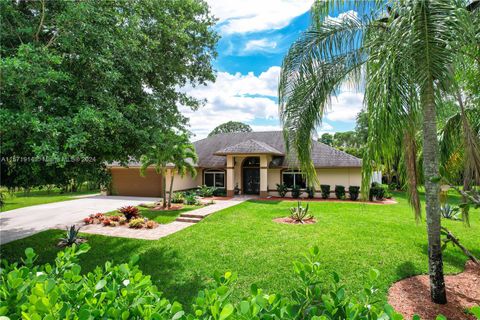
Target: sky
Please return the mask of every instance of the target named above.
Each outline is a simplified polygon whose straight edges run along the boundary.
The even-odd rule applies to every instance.
[[[228,121],[239,121],[250,125],[254,131],[281,130],[278,112],[277,96],[278,78],[282,61],[290,46],[309,25],[309,10],[314,0],[207,0],[213,14],[218,20],[215,29],[221,37],[217,46],[218,55],[213,64],[216,74],[216,81],[207,85],[184,89],[192,96],[206,100],[205,105],[195,112],[187,108],[182,108],[182,113],[190,119],[190,129],[193,134],[192,140],[202,139],[217,126]],[[317,130],[319,134],[350,130],[354,128],[356,115],[362,107],[363,93],[351,91],[345,88],[332,100],[331,105],[323,120],[323,126]]]

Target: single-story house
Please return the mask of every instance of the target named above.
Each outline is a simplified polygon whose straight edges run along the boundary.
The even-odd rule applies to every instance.
[[[256,194],[262,197],[278,195],[276,188],[277,184],[284,183],[290,188],[295,184],[305,189],[307,185],[305,179],[297,168],[297,161],[286,156],[284,139],[281,130],[271,132],[243,132],[219,134],[194,142],[198,156],[197,169],[197,174],[196,178],[174,176],[173,191],[187,190],[202,185],[212,186],[226,189],[227,196],[233,196],[236,189],[241,194]],[[346,187],[361,185],[361,172],[362,160],[317,141],[312,140],[312,158],[320,183],[331,185],[332,195],[335,185],[342,185]],[[111,193],[115,195],[144,196],[161,196],[164,187],[169,191],[170,176],[174,170],[168,170],[166,179],[167,185],[163,186],[161,176],[152,168],[148,169],[145,177],[140,176],[139,163],[132,162],[126,167],[112,164],[109,168],[112,178]],[[316,196],[320,196],[320,187],[317,191]]]

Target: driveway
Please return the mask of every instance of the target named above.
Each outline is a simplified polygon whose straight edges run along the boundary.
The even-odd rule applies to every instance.
[[[0,244],[4,244],[19,239],[24,238],[42,231],[60,226],[65,226],[73,224],[93,213],[111,211],[127,205],[137,205],[141,203],[148,202],[158,201],[158,198],[135,197],[115,196],[102,196],[98,195],[79,199],[27,207],[8,211],[0,213]]]

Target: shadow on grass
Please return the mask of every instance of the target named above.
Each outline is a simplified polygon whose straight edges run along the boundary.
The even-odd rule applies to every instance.
[[[247,202],[252,203],[272,205],[276,205],[282,202],[282,200],[247,200]]]
[[[449,245],[448,249],[447,249],[442,252],[443,260],[443,264],[447,263],[453,266],[462,270],[464,269],[466,261],[470,259],[467,256],[463,254],[459,248]],[[428,244],[418,244],[417,246],[421,248],[423,254],[428,257]],[[466,248],[477,258],[480,254],[480,249],[474,248]]]
[[[398,277],[402,279],[417,275],[421,273],[419,269],[416,268],[414,264],[410,261],[406,261],[396,267],[396,273]]]

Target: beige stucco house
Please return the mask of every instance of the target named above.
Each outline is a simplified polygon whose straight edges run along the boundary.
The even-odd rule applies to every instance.
[[[178,176],[174,178],[173,191],[192,189],[200,185],[214,186],[220,188],[225,188],[228,196],[233,196],[236,188],[242,194],[257,194],[262,197],[277,196],[276,185],[284,182],[289,188],[295,184],[304,189],[307,185],[305,179],[297,168],[296,159],[288,159],[285,153],[285,146],[282,131],[272,132],[245,132],[220,134],[200,140],[194,143],[199,160],[196,164],[197,174],[196,178]],[[361,185],[361,160],[353,156],[316,141],[312,140],[312,158],[321,184],[330,184],[332,191],[336,185],[342,185],[346,187]],[[139,173],[139,163],[131,162],[126,168],[114,165],[110,167],[112,178],[111,194],[138,196],[161,196],[163,186],[161,177],[153,168],[149,168],[145,177],[141,177]],[[167,192],[169,189],[170,176],[173,170],[169,169],[167,175]],[[319,191],[315,196],[320,196]]]

